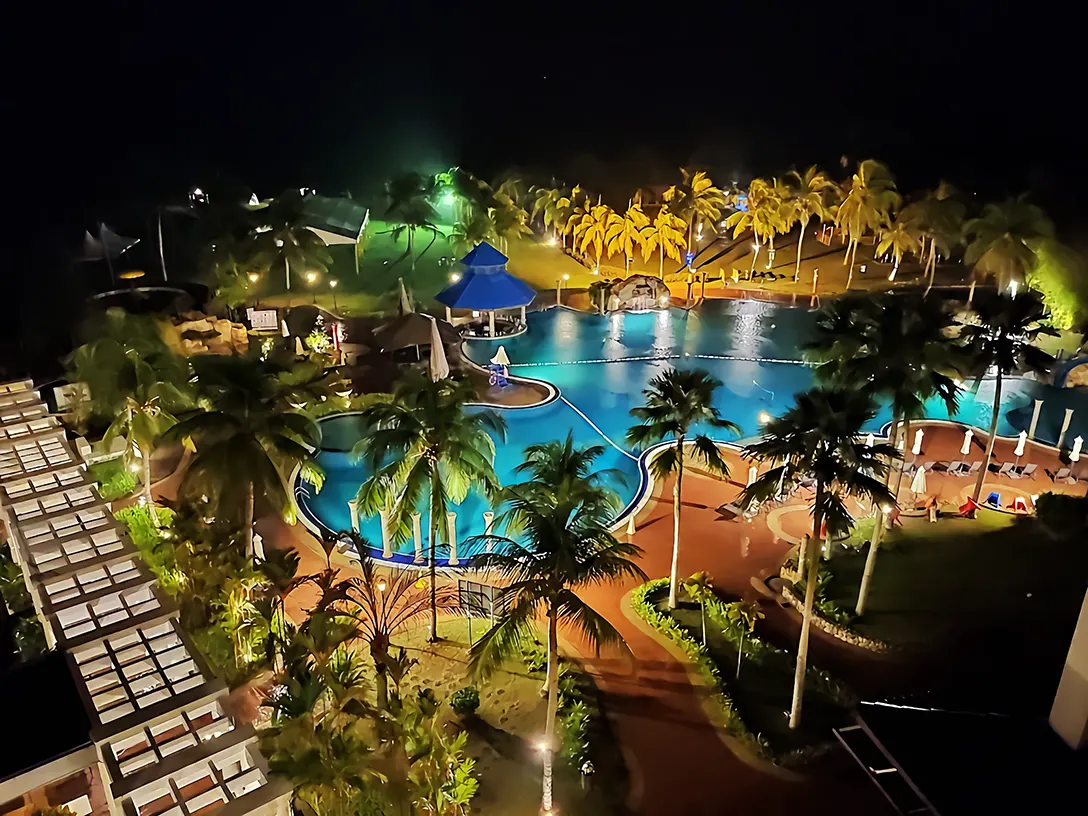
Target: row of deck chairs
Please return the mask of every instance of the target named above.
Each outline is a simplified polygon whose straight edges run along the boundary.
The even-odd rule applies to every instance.
[[[966,477],[975,476],[982,466],[981,459],[970,463],[963,461],[944,462],[940,461],[928,461],[923,464],[927,472],[944,471],[951,475],[958,477]],[[1036,463],[1018,465],[1014,462],[992,463],[990,469],[997,475],[1017,479],[1033,476],[1039,467]],[[1050,478],[1056,482],[1076,483],[1076,479],[1072,474],[1070,468],[1063,467],[1054,472],[1045,471]],[[917,464],[910,464],[904,467],[905,475],[911,475],[916,468]]]

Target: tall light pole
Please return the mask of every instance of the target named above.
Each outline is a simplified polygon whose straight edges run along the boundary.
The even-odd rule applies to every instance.
[[[336,279],[330,279],[329,284],[330,288],[332,292],[333,302],[334,311],[337,310],[336,289],[338,282]]]
[[[313,287],[316,282],[318,277],[316,272],[311,271],[306,273],[305,280],[310,287],[313,295],[313,302],[316,306],[316,291]]]

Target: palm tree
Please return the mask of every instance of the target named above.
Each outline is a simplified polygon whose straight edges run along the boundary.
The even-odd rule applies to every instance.
[[[921,256],[925,257],[924,274],[928,275],[926,294],[932,289],[938,255],[948,258],[951,254],[953,246],[961,242],[965,209],[962,202],[958,199],[956,189],[942,180],[936,190],[927,192],[924,198],[905,207],[900,217],[909,217],[922,233],[922,247]]]
[[[565,443],[554,442],[528,448],[525,462],[518,470],[530,477],[524,482],[509,486],[502,493],[504,510],[494,523],[506,534],[478,537],[494,550],[473,558],[473,567],[496,570],[505,585],[496,604],[504,610],[490,630],[470,649],[470,670],[486,677],[533,639],[533,622],[542,614],[547,618],[548,644],[547,719],[545,725],[545,778],[541,810],[552,812],[551,767],[558,700],[558,629],[561,624],[573,627],[597,650],[606,645],[626,646],[614,627],[580,598],[576,590],[631,579],[646,580],[644,572],[632,561],[643,553],[636,545],[615,540],[609,528],[620,506],[616,494],[604,485],[599,474],[594,474],[594,462],[603,452],[603,447],[573,448],[569,435]]]
[[[712,576],[704,570],[692,574],[689,578],[684,580],[683,585],[688,597],[700,604],[702,645],[706,647],[705,602],[715,598]]]
[[[911,435],[911,421],[924,417],[926,400],[940,398],[951,416],[958,408],[959,387],[956,378],[966,365],[961,344],[954,335],[957,323],[946,303],[930,301],[916,294],[842,298],[821,310],[813,339],[806,347],[808,356],[817,363],[816,377],[823,382],[890,400],[893,420],[890,439],[894,445],[897,437],[909,442]],[[871,577],[875,566],[880,531],[875,526],[864,573]],[[857,603],[857,614],[863,614],[869,583],[863,580]],[[882,525],[884,514],[877,509],[876,524]],[[895,492],[897,496],[903,473],[900,468]]]
[[[406,257],[410,259],[411,269],[414,274],[417,259],[425,254],[434,243],[440,233],[434,223],[437,214],[428,200],[422,196],[405,201],[393,213],[398,224],[385,232],[393,236],[394,242],[398,241],[402,235],[406,236],[406,254],[397,259],[396,263]],[[414,252],[415,240],[415,233],[420,230],[430,234],[431,239],[418,255]]]
[[[552,188],[540,187],[533,191],[534,198],[530,216],[534,222],[539,215],[542,226],[545,230],[560,223],[562,213],[570,208],[571,202],[568,191],[564,188]]]
[[[894,496],[878,477],[886,472],[887,466],[882,457],[891,458],[897,453],[891,445],[868,446],[858,441],[862,428],[875,417],[876,409],[869,395],[856,390],[816,388],[796,396],[794,405],[783,416],[769,420],[760,440],[746,447],[746,454],[758,461],[775,463],[743,491],[736,503],[745,510],[791,492],[805,479],[815,480],[815,490],[810,507],[813,518],[812,537],[799,558],[806,586],[789,728],[797,728],[800,722],[807,657],[820,551],[819,543],[825,525],[829,535],[846,533],[853,522],[844,502],[845,497],[862,497],[879,506],[894,504]]]
[[[286,289],[291,289],[291,268],[326,273],[332,260],[324,241],[302,222],[301,209],[303,197],[297,190],[288,190],[259,211],[258,219],[262,221],[264,229],[253,234],[251,260],[260,269],[271,269],[282,263],[285,271]]]
[[[974,305],[974,319],[964,325],[961,334],[972,356],[975,369],[981,379],[990,369],[995,369],[995,388],[991,423],[983,467],[979,471],[973,495],[974,504],[978,504],[992,456],[1000,417],[1003,377],[1023,373],[1046,374],[1054,362],[1054,358],[1034,344],[1040,336],[1057,336],[1057,332],[1042,322],[1048,319],[1046,308],[1036,292],[1029,290],[1017,296],[997,292],[978,299]]]
[[[875,233],[888,224],[892,213],[898,209],[902,200],[896,189],[894,180],[886,166],[876,160],[868,159],[859,163],[857,171],[843,187],[843,199],[836,214],[836,224],[848,238],[848,244],[843,264],[849,264],[847,290],[851,285],[858,243],[869,233]]]
[[[1035,249],[1040,241],[1054,236],[1054,226],[1041,208],[1028,202],[1026,193],[1014,198],[1010,198],[1002,203],[990,203],[985,206],[981,217],[969,220],[964,226],[967,243],[963,262],[973,268],[972,297],[974,289],[974,281],[979,277],[994,277],[1002,288],[1012,281],[1021,283],[1037,263]]]
[[[278,404],[281,391],[269,369],[257,359],[227,356],[199,356],[191,359],[198,389],[210,409],[180,421],[166,432],[164,439],[194,443],[196,452],[181,481],[178,496],[205,506],[208,517],[236,519],[241,510],[247,555],[264,556],[254,550],[253,525],[256,499],[261,498],[273,511],[294,522],[288,477],[295,467],[300,467],[300,476],[320,488],[324,477],[313,456],[322,435],[317,425],[302,412],[282,410]]]
[[[815,166],[811,166],[802,173],[792,169],[785,177],[785,227],[787,232],[795,223],[800,225],[794,282],[799,281],[803,240],[808,224],[813,217],[821,224],[833,217],[832,206],[837,203],[838,188],[830,178]]]
[[[773,239],[775,235],[786,231],[786,211],[783,200],[783,187],[775,180],[771,182],[756,178],[750,183],[747,199],[747,210],[738,210],[728,217],[725,223],[727,228],[732,228],[734,240],[743,233],[751,230],[756,239],[750,272],[754,270],[762,243],[768,243],[773,253]]]
[[[595,265],[599,270],[602,252],[605,248],[608,229],[614,212],[606,205],[591,205],[587,203],[584,210],[578,218],[573,229],[573,235],[576,242],[580,240],[579,251],[585,254],[591,245],[594,249]]]
[[[743,650],[745,637],[753,633],[757,622],[766,616],[757,602],[740,600],[730,605],[727,612],[728,618],[741,630],[741,639],[738,651],[738,658],[735,678],[738,679],[744,654]]]
[[[151,490],[151,457],[155,444],[163,433],[176,423],[174,413],[191,405],[188,362],[166,346],[156,323],[151,318],[131,315],[119,309],[109,309],[95,339],[76,349],[68,359],[70,381],[85,383],[90,394],[92,411],[99,416],[113,419],[103,437],[108,448],[115,438],[122,437],[126,440],[124,459],[126,466],[140,469],[144,501],[153,524],[159,525]]]
[[[670,577],[669,609],[675,609],[677,604],[678,568],[682,488],[684,468],[684,445],[690,440],[696,456],[709,471],[721,476],[728,476],[728,467],[713,440],[695,429],[700,428],[720,429],[740,434],[739,426],[722,418],[713,403],[714,392],[722,384],[703,369],[687,371],[671,369],[654,377],[643,392],[645,405],[631,409],[630,414],[641,423],[631,427],[626,434],[627,443],[640,448],[663,442],[669,443],[655,454],[649,465],[651,472],[659,481],[675,475],[673,505],[673,550]]]
[[[684,236],[684,220],[670,212],[667,205],[662,205],[652,223],[642,228],[642,251],[644,262],[648,262],[650,257],[655,250],[659,251],[659,278],[664,280],[663,263],[666,255],[677,261],[681,260],[682,252],[687,246]]]
[[[531,234],[531,230],[528,224],[529,217],[525,210],[514,204],[512,200],[496,196],[498,204],[488,210],[488,217],[491,221],[493,234],[499,239],[504,252],[508,251],[510,237],[517,238]]]
[[[641,246],[643,239],[641,230],[649,224],[649,219],[637,204],[633,204],[622,217],[616,213],[611,213],[605,237],[608,254],[622,253],[625,261],[625,273],[630,271],[630,262],[635,252],[636,246]]]
[[[492,221],[484,215],[479,213],[474,213],[466,220],[458,220],[451,231],[449,238],[450,242],[460,256],[466,254],[479,244],[485,242],[497,241]]]
[[[369,516],[388,509],[387,522],[396,540],[406,541],[410,534],[410,518],[425,499],[428,508],[431,617],[430,640],[437,640],[437,597],[436,563],[438,538],[449,547],[447,526],[441,523],[451,504],[460,504],[474,486],[491,499],[500,488],[493,468],[495,445],[489,432],[504,437],[506,421],[492,410],[465,411],[465,407],[477,398],[472,384],[447,378],[434,382],[422,371],[408,372],[394,387],[392,402],[369,405],[359,416],[368,434],[353,448],[353,453],[367,464],[373,475],[361,485],[356,499],[360,512]]]
[[[360,556],[361,577],[351,578],[335,611],[354,622],[359,637],[367,644],[376,672],[376,698],[378,711],[387,711],[389,707],[389,674],[391,639],[428,613],[430,601],[428,592],[417,587],[415,573],[402,569],[380,570],[369,555],[371,544],[356,534],[344,532],[339,536],[352,539]],[[436,594],[436,604],[440,609],[455,606],[456,596],[451,590],[439,590]]]
[[[688,223],[687,246],[694,246],[693,233],[696,220],[710,222],[713,231],[726,204],[725,196],[721,189],[715,186],[705,171],[692,171],[681,167],[682,180],[680,184],[669,187],[665,192],[663,198],[666,203],[673,204],[673,210],[684,215]]]
[[[890,251],[894,259],[893,270],[888,280],[894,279],[904,256],[909,253],[921,254],[923,231],[905,210],[897,216],[891,223],[879,229],[876,255],[881,256]]]

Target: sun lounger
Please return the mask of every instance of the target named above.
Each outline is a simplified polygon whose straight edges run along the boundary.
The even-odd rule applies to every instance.
[[[1020,477],[1031,477],[1037,469],[1038,465],[1033,463],[1025,466],[1020,470]]]
[[[965,473],[969,466],[967,463],[963,461],[957,460],[948,465],[947,472],[954,476],[964,475],[960,473],[962,469]]]
[[[1071,482],[1070,476],[1071,472],[1070,468],[1063,467],[1058,469],[1055,473],[1051,474],[1052,480],[1056,482],[1060,481]]]
[[[928,461],[923,464],[924,469],[928,472],[933,472],[934,466],[942,466],[946,463],[942,463],[934,461]]]
[[[1001,465],[1000,469],[996,471],[996,475],[1008,475],[1011,473],[1014,463],[1010,462],[1006,462]]]

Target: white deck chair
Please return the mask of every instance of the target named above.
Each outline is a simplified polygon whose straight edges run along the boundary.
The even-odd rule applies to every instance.
[[[995,475],[1011,475],[1012,469],[1014,463],[1010,462],[1004,462],[1001,466]]]
[[[947,470],[948,473],[954,476],[959,476],[963,474],[959,473],[961,469],[965,471],[969,468],[968,464],[964,461],[957,460],[950,463]]]
[[[1038,464],[1028,464],[1021,469],[1019,473],[1019,477],[1031,477],[1038,468]]]

